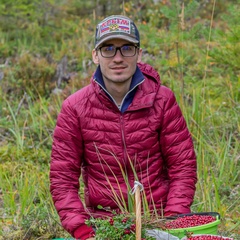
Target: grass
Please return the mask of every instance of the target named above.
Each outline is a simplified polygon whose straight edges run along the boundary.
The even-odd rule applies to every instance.
[[[89,27],[95,23],[95,19],[86,18],[82,19],[65,16],[62,22],[56,17],[51,21],[58,21],[57,28],[52,31],[52,26],[40,27],[36,22],[30,24],[26,31],[7,32],[2,30],[0,70],[5,76],[0,82],[0,220],[0,239],[50,239],[56,237],[70,237],[62,228],[52,203],[49,191],[49,181],[48,177],[51,146],[51,136],[62,101],[66,96],[87,84],[94,68],[90,60],[91,54],[93,30]],[[198,163],[198,178],[197,189],[192,210],[197,212],[214,211],[221,213],[222,220],[219,231],[225,235],[240,238],[239,228],[240,224],[240,161],[239,132],[240,128],[239,113],[239,87],[240,75],[238,51],[240,34],[239,26],[235,24],[239,17],[239,5],[229,4],[230,10],[227,15],[217,19],[212,18],[223,1],[216,1],[217,6],[212,4],[201,20],[193,14],[198,5],[197,1],[190,6],[185,6],[186,20],[178,18],[178,14],[184,9],[173,4],[169,7],[159,8],[150,8],[140,15],[148,17],[148,25],[145,20],[137,23],[141,32],[142,44],[144,51],[143,60],[151,64],[159,71],[163,84],[169,86],[175,93],[193,137]],[[60,94],[52,94],[57,85],[53,80],[60,61],[64,56],[68,56],[68,66],[67,71],[72,77],[69,83],[62,82]],[[128,4],[127,14],[131,15],[138,10]],[[158,27],[165,21],[170,22],[170,28]],[[185,21],[186,29],[180,29],[178,23]],[[30,33],[34,29],[34,39]],[[202,24],[203,19],[206,24]]]

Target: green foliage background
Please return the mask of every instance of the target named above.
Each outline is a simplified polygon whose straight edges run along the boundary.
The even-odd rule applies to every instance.
[[[198,184],[192,211],[218,211],[222,217],[220,232],[225,235],[239,237],[240,176],[239,125],[240,47],[240,0],[204,0],[118,1],[97,0],[93,1],[73,0],[20,0],[16,1],[0,0],[0,239],[49,239],[62,236],[70,236],[61,227],[50,197],[48,176],[51,147],[51,137],[62,100],[78,89],[88,84],[95,67],[91,60],[91,51],[94,46],[94,34],[96,22],[110,14],[124,14],[134,19],[140,31],[143,51],[143,61],[152,65],[159,71],[162,83],[170,87],[175,93],[193,136],[198,160]]]

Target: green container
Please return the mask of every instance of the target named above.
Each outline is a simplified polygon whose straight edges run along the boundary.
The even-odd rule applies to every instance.
[[[213,212],[206,212],[204,213],[195,213],[180,215],[178,217],[184,216],[195,215],[210,215],[216,217],[216,220],[213,222],[199,226],[192,227],[186,228],[171,229],[167,230],[168,233],[173,235],[181,239],[182,238],[185,236],[186,236],[186,232],[189,232],[195,234],[205,234],[218,235],[218,226],[220,223],[220,217],[219,213]]]

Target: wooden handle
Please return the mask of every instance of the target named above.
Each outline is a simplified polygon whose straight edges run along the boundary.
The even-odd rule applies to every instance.
[[[141,204],[140,187],[138,186],[136,187],[135,196],[135,204],[136,220],[136,240],[141,240],[141,230],[142,226],[141,221]]]

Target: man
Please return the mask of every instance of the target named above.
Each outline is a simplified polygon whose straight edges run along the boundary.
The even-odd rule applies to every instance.
[[[151,66],[141,63],[142,50],[140,46],[140,39],[138,29],[131,19],[118,15],[108,17],[97,25],[95,40],[95,47],[92,53],[93,62],[98,66],[89,85],[78,91],[65,100],[58,118],[53,138],[52,155],[50,174],[51,192],[55,206],[59,214],[63,227],[77,239],[93,239],[94,233],[93,229],[84,223],[91,216],[100,217],[108,213],[105,209],[115,210],[127,207],[129,187],[133,187],[135,179],[144,186],[144,191],[150,211],[154,210],[166,216],[190,212],[190,207],[193,201],[196,181],[196,160],[192,140],[181,111],[171,90],[161,85],[159,75]],[[85,202],[79,197],[79,178],[82,173],[84,186]],[[98,209],[99,204],[103,209]]]

